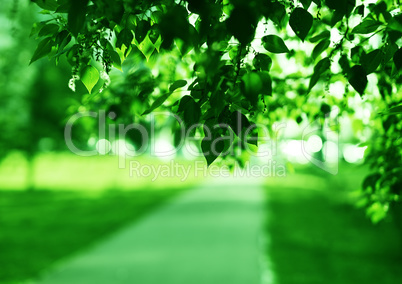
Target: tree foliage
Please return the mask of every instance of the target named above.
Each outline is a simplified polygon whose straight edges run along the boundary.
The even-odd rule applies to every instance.
[[[325,115],[337,106],[337,117],[356,114],[352,102],[358,96],[362,102],[372,104],[371,120],[362,123],[371,135],[355,139],[368,145],[367,160],[372,165],[372,172],[363,183],[367,207],[379,216],[386,211],[390,202],[398,199],[402,188],[401,145],[400,136],[401,131],[402,95],[398,88],[401,82],[402,56],[402,16],[399,0],[362,1],[350,0],[159,0],[147,1],[125,0],[30,0],[43,9],[41,13],[50,16],[46,20],[36,23],[31,33],[40,40],[30,63],[46,56],[56,59],[66,58],[72,67],[71,88],[81,81],[91,95],[82,96],[90,107],[116,110],[126,122],[150,113],[159,108],[167,109],[180,116],[187,128],[197,123],[204,126],[198,130],[204,136],[201,146],[208,164],[225,155],[229,147],[242,149],[248,144],[255,144],[258,133],[252,132],[244,136],[244,130],[258,122],[270,126],[286,116],[302,124],[303,120],[334,119]],[[108,75],[113,67],[124,71],[124,65],[132,68],[130,72],[124,72],[124,78],[118,87],[103,90],[110,80]],[[336,96],[329,95],[330,86],[343,84],[343,90]],[[238,140],[226,142],[222,139],[228,131],[234,133]],[[223,127],[204,128],[213,125],[227,125]],[[289,72],[295,65],[299,70]]]

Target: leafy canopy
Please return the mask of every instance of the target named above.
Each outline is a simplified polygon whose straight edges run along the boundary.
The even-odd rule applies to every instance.
[[[287,118],[298,122],[335,119],[325,114],[338,107],[337,117],[347,116],[359,119],[351,102],[359,98],[362,104],[369,104],[372,112],[369,120],[361,119],[361,133],[367,130],[371,135],[355,135],[355,142],[363,142],[367,147],[367,160],[372,166],[372,171],[363,184],[366,204],[374,219],[380,219],[390,202],[399,199],[402,187],[402,154],[400,145],[402,94],[397,87],[401,84],[402,54],[402,15],[398,0],[363,1],[351,0],[184,0],[155,0],[151,1],[119,0],[30,0],[37,4],[49,18],[35,24],[32,32],[40,41],[30,63],[47,56],[59,61],[63,57],[71,64],[73,76],[70,84],[73,89],[80,80],[92,96],[83,95],[83,100],[88,108],[116,109],[122,119],[128,121],[148,114],[162,107],[180,116],[187,128],[195,124],[204,125],[198,131],[204,136],[201,145],[208,165],[224,155],[230,147],[242,149],[249,144],[256,144],[257,132],[251,131],[244,135],[246,129],[258,122],[271,127],[275,121]],[[132,72],[125,72],[125,78],[119,87],[103,90],[110,80],[108,75],[113,68],[124,71],[135,66]],[[234,133],[236,142],[223,139],[229,133]],[[337,96],[330,95],[329,90],[337,85]],[[225,125],[228,127],[207,127],[214,125]],[[241,163],[242,157],[234,157]]]

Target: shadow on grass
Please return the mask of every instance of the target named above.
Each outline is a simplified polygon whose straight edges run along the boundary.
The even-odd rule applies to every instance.
[[[179,189],[153,190],[143,190],[125,191],[113,190],[89,195],[85,192],[49,191],[42,190],[30,191],[0,191],[0,283],[13,283],[38,276],[40,272],[51,265],[56,261],[75,252],[104,237],[124,225],[137,219],[157,206],[163,203],[183,190]]]
[[[316,180],[309,183],[309,179],[307,175],[294,176],[295,181],[292,186],[283,185],[267,186],[268,210],[268,224],[267,228],[270,239],[270,245],[268,249],[268,255],[273,264],[276,284],[292,284],[337,283],[341,284],[356,283],[375,283],[390,284],[399,283],[402,276],[401,240],[400,233],[392,220],[392,216],[376,225],[372,224],[370,220],[366,217],[363,209],[356,209],[350,199],[347,188],[351,186],[344,183],[353,180],[357,181],[360,177],[354,177],[341,172],[337,177],[319,177],[315,175]]]

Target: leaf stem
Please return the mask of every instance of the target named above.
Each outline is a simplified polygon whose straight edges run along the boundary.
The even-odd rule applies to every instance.
[[[236,85],[237,80],[240,72],[241,66],[241,61],[242,57],[241,55],[243,50],[243,46],[240,42],[239,47],[239,51],[237,56],[236,65],[236,76],[235,74],[232,90],[233,91]]]

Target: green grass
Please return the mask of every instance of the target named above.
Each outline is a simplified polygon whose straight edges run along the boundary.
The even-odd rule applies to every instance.
[[[41,153],[35,156],[30,165],[24,156],[18,152],[12,152],[4,159],[0,161],[0,189],[20,190],[24,190],[28,187],[27,180],[29,169],[32,169],[33,179],[33,187],[41,189],[58,190],[99,191],[117,188],[131,190],[134,188],[145,188],[149,187],[156,188],[160,188],[173,187],[184,182],[182,178],[173,174],[168,176],[161,174],[157,176],[151,174],[147,175],[147,171],[142,172],[143,176],[137,176],[136,172],[131,169],[137,166],[129,167],[134,163],[138,163],[143,167],[152,167],[157,168],[164,165],[170,166],[170,161],[166,161],[146,156],[131,158],[124,158],[117,156],[104,156],[82,157],[66,152],[57,152]],[[192,166],[195,162],[177,158],[174,162],[186,168]],[[187,185],[191,183],[196,184],[199,180],[192,171],[185,181]]]
[[[267,199],[267,230],[270,239],[267,254],[272,264],[275,277],[275,284],[302,284],[327,283],[331,284],[368,283],[394,284],[399,282],[402,277],[401,236],[391,216],[374,226],[365,215],[364,210],[355,208],[352,189],[357,189],[365,173],[365,169],[349,167],[344,169],[336,176],[327,175],[313,171],[306,170],[282,180],[272,180],[266,185]]]
[[[184,190],[182,189],[151,189],[127,191],[111,190],[102,192],[68,191],[51,191],[47,190],[23,191],[0,190],[0,283],[14,283],[35,277],[58,260],[72,254],[102,238],[129,222],[136,220],[154,208]]]
[[[82,157],[68,153],[40,153],[29,163],[21,152],[11,152],[6,158],[0,161],[0,283],[16,283],[37,276],[55,262],[84,248],[126,224],[138,218],[173,196],[194,184],[198,183],[198,179],[191,174],[186,180],[174,175],[164,176],[138,176],[131,171],[130,164],[135,162],[147,167],[152,166],[156,168],[161,165],[169,165],[169,162],[149,157],[140,157],[123,159],[117,156],[104,156]],[[183,166],[190,166],[191,162],[176,160]],[[34,187],[34,191],[25,191],[29,187]],[[27,182],[32,174],[32,183]]]

